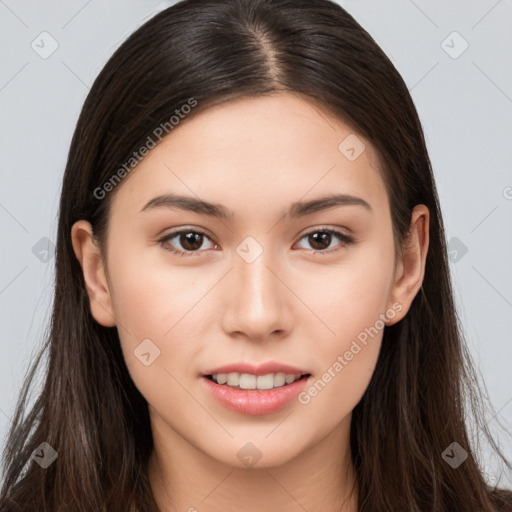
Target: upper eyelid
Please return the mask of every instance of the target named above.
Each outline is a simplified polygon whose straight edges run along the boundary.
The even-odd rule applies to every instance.
[[[187,227],[183,228],[178,228],[174,231],[159,237],[159,241],[167,240],[181,234],[190,232],[197,233],[201,234],[209,238],[212,242],[217,243],[215,240],[215,237],[208,232],[198,228],[190,228]]]
[[[215,237],[206,230],[202,228],[190,227],[185,227],[181,228],[176,228],[176,230],[162,236],[161,238],[166,238],[170,237],[175,236],[184,232],[193,232],[202,234],[208,236],[210,239],[215,240]],[[343,233],[342,230],[351,231],[346,228],[327,226],[329,225],[319,225],[321,226],[311,228],[304,232],[300,236],[301,238],[309,234],[319,231],[336,231],[347,236],[348,237],[352,237],[352,234],[348,233]]]

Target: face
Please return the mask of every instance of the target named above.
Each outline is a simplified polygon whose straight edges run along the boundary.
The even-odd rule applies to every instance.
[[[279,465],[293,459],[333,433],[348,432],[352,411],[368,386],[377,361],[384,325],[398,321],[406,312],[414,294],[412,273],[420,280],[421,267],[408,274],[403,262],[397,260],[393,237],[390,207],[376,152],[369,142],[317,105],[291,93],[231,101],[207,110],[176,127],[114,191],[106,248],[106,268],[93,264],[93,246],[79,246],[79,226],[73,227],[74,246],[84,268],[93,314],[102,325],[117,325],[126,364],[135,384],[149,404],[152,425],[162,436],[175,437],[219,462],[244,467],[243,454],[261,458],[259,466]],[[233,386],[278,386],[273,390],[235,390],[204,377],[213,373],[236,373],[236,368],[249,375],[230,381]],[[283,385],[277,373],[306,375],[295,383]],[[173,202],[164,195],[183,196],[189,201]],[[215,207],[189,206],[198,201],[210,203]],[[337,194],[338,201],[321,202]],[[250,373],[268,375],[259,380]]]

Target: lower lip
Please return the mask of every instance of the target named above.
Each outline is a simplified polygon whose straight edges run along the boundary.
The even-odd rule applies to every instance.
[[[235,389],[225,385],[220,385],[206,377],[201,377],[208,389],[217,400],[226,408],[232,411],[248,415],[262,415],[274,413],[282,409],[295,399],[305,387],[309,377],[304,377],[290,384],[268,390],[243,390]]]

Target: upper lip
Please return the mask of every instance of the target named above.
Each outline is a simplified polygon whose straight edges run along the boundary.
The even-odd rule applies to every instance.
[[[207,372],[203,373],[204,376],[216,374],[241,373],[245,373],[259,376],[274,373],[281,373],[299,375],[310,374],[307,370],[276,362],[272,361],[256,365],[244,362],[234,363],[221,366],[213,369]]]

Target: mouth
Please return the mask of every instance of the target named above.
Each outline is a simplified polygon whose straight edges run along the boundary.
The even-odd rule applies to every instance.
[[[306,379],[310,377],[311,373],[293,374],[289,374],[282,372],[263,374],[265,375],[256,375],[247,373],[232,372],[228,373],[220,373],[204,375],[205,378],[219,385],[238,390],[255,391],[265,391],[288,386],[298,381]]]
[[[205,391],[211,395],[220,405],[233,412],[251,416],[264,415],[276,413],[291,405],[298,395],[303,391],[312,375],[311,373],[299,373],[296,368],[292,369],[297,373],[288,373],[292,368],[288,367],[287,372],[265,373],[260,369],[255,371],[260,375],[252,373],[243,373],[231,371],[227,373],[208,373],[201,376]],[[270,371],[265,368],[265,372]]]

